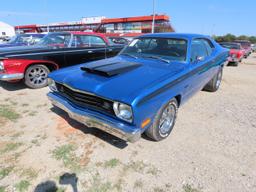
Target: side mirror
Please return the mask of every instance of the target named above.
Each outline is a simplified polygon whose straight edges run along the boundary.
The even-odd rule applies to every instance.
[[[197,56],[196,58],[196,62],[199,62],[204,60],[204,57],[202,56]]]

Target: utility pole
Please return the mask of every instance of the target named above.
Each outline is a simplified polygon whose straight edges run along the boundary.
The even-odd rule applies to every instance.
[[[154,30],[155,26],[155,0],[153,0],[153,14],[152,27],[152,33],[154,33],[155,29]]]

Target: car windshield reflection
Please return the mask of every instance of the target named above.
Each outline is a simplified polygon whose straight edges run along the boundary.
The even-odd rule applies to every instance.
[[[165,62],[172,61],[179,61],[183,62],[186,61],[187,45],[187,41],[183,39],[165,38],[137,38],[132,41],[120,54],[123,55],[136,57],[140,57],[154,59],[158,59]]]

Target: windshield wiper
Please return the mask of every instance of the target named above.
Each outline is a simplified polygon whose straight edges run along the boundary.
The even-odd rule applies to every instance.
[[[148,58],[157,59],[167,63],[171,63],[169,62],[171,61],[158,56],[143,56],[144,58]]]
[[[122,53],[119,55],[123,55],[131,57],[136,59],[139,58],[131,54],[127,53]]]

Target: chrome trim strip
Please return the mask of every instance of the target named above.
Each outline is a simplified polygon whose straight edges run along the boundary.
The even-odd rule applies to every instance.
[[[24,74],[22,73],[18,73],[14,74],[0,74],[0,80],[4,81],[19,80],[24,78]]]
[[[83,111],[74,107],[65,100],[57,96],[52,93],[49,93],[48,96],[49,100],[51,101],[53,105],[67,112],[70,117],[71,118],[80,122],[88,127],[90,127],[97,128],[117,137],[129,142],[135,142],[139,140],[141,136],[141,134],[140,130],[136,130],[132,132],[126,132],[117,127],[114,122],[111,122],[111,121],[92,114],[88,111]],[[120,123],[120,127],[124,126]]]
[[[59,54],[66,53],[81,52],[90,50],[94,51],[95,50],[99,50],[104,49],[105,51],[105,46],[104,48],[92,49],[84,48],[86,49],[79,50],[75,50],[59,51],[52,51],[51,53],[51,51],[36,53],[21,54],[11,55],[11,54],[7,56],[10,57],[24,56],[37,55],[41,55],[50,54],[54,54],[61,53]],[[73,49],[71,48],[66,48],[69,49]]]

